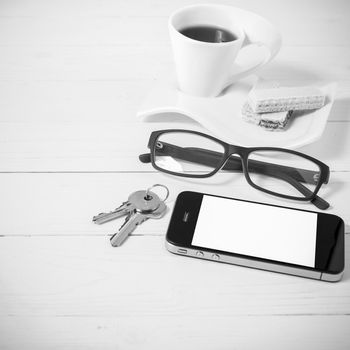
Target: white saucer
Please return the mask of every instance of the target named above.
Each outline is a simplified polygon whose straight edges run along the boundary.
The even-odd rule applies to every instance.
[[[242,106],[246,100],[249,91],[257,80],[255,75],[231,85],[221,96],[213,98],[206,98],[190,96],[180,92],[177,88],[175,80],[170,80],[159,81],[149,93],[137,114],[138,118],[146,121],[150,116],[158,114],[177,113],[190,117],[201,124],[215,136],[232,144],[252,147],[267,146],[289,148],[297,148],[316,141],[320,138],[324,130],[335,97],[336,87],[335,83],[319,86],[327,97],[325,106],[320,109],[300,114],[296,113],[285,131],[267,131],[257,126],[244,121],[241,115]]]

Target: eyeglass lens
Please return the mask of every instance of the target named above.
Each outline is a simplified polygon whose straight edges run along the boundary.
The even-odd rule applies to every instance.
[[[248,157],[248,173],[251,180],[255,185],[263,189],[279,194],[301,198],[306,197],[314,192],[320,180],[320,169],[318,165],[312,161],[308,159],[295,154],[277,151],[270,151],[259,150],[250,153]],[[300,191],[300,186],[310,191]]]
[[[247,168],[248,176],[253,184],[261,189],[269,191],[280,195],[291,196],[297,198],[303,198],[311,196],[319,184],[320,178],[320,169],[318,165],[312,161],[301,156],[287,152],[275,150],[257,150],[249,153],[247,161]],[[179,132],[174,131],[161,134],[156,140],[153,152],[154,161],[156,166],[161,169],[179,175],[209,175],[221,166],[224,162],[225,152],[223,145],[207,137],[193,133]],[[232,155],[225,164],[222,169],[224,171],[243,171],[241,159],[236,155]]]
[[[195,134],[179,132],[169,132],[160,135],[156,141],[154,152],[154,163],[161,169],[175,173],[181,174],[200,175],[204,175],[209,174],[215,170],[222,162],[224,157],[224,147],[218,143],[209,138]]]

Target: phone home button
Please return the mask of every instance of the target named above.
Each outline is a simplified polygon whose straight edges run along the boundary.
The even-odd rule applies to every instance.
[[[217,254],[212,254],[212,259],[217,261],[220,260],[220,256]]]
[[[201,251],[197,251],[196,254],[198,257],[203,257],[204,255],[205,254]]]

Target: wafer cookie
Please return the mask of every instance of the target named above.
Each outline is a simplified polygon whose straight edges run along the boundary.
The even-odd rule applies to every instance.
[[[276,88],[266,88],[252,89],[248,95],[248,102],[254,113],[264,113],[281,112],[293,110],[308,110],[321,108],[325,102],[325,96],[317,87],[280,87]]]
[[[254,113],[247,101],[243,106],[242,111],[242,116],[245,121],[252,123],[261,127],[267,130],[274,131],[280,131],[285,129],[289,121],[293,111],[276,112],[270,113]]]

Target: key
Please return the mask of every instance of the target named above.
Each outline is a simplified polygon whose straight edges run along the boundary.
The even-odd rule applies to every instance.
[[[136,211],[146,213],[155,211],[159,206],[161,202],[162,202],[157,194],[148,190],[147,191],[143,190],[142,190],[134,192],[130,195],[128,201],[132,203],[136,208]]]
[[[120,246],[131,233],[135,230],[137,226],[141,224],[145,221],[150,218],[155,219],[160,219],[165,215],[167,207],[163,201],[160,201],[158,207],[154,211],[148,212],[138,211],[136,210],[128,215],[124,223],[116,234],[113,235],[110,240],[112,247],[116,247]]]
[[[93,222],[96,224],[103,224],[107,222],[111,221],[125,215],[136,209],[135,208],[134,205],[128,201],[124,202],[123,202],[121,206],[110,212],[106,213],[101,213],[93,217]]]
[[[97,224],[102,224],[127,214],[127,216],[122,226],[119,231],[110,238],[112,246],[120,246],[130,233],[132,233],[138,225],[150,218],[157,219],[163,217],[167,209],[165,202],[169,195],[169,189],[165,186],[160,184],[156,184],[144,191],[140,190],[133,193],[129,196],[128,200],[124,202],[117,208],[111,212],[101,213],[93,217],[93,222]],[[151,191],[151,189],[157,187],[163,187],[166,191],[165,197],[161,200],[158,195]]]
[[[93,222],[96,224],[102,224],[113,220],[122,216],[126,215],[135,210],[145,212],[151,212],[155,210],[159,205],[161,201],[159,197],[154,192],[148,191],[140,190],[142,191],[137,191],[131,194],[126,202],[123,202],[121,206],[110,212],[106,213],[101,213],[93,217]]]

